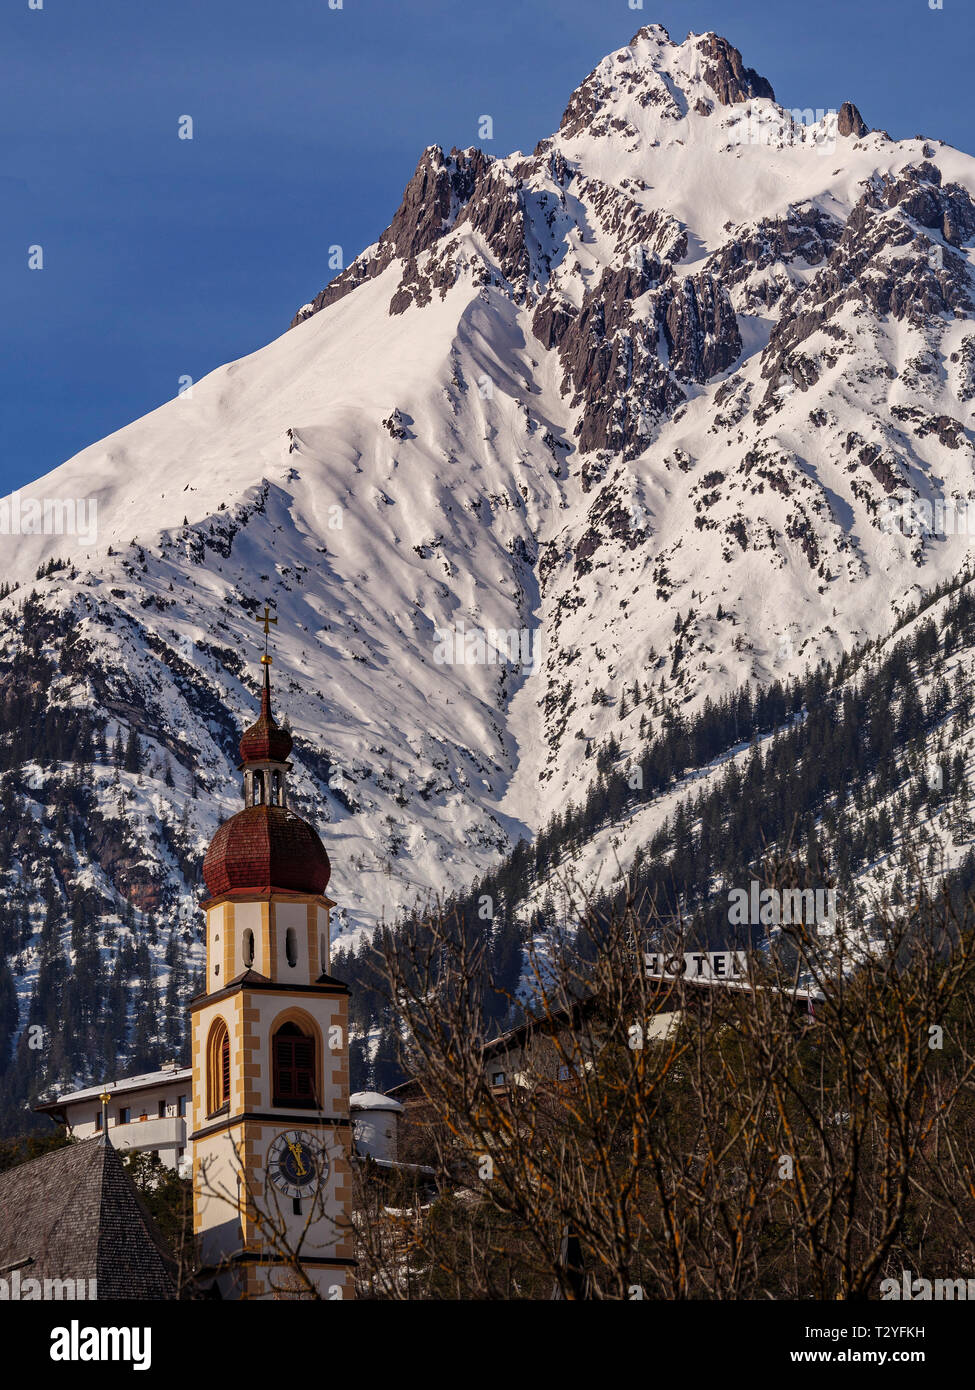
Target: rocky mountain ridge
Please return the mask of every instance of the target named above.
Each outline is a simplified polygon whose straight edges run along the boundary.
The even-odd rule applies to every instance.
[[[788,677],[887,631],[910,602],[964,565],[968,535],[890,525],[892,503],[910,509],[973,498],[975,160],[934,140],[891,141],[851,104],[807,122],[776,104],[772,87],[713,33],[675,43],[655,25],[598,64],[570,98],[559,129],[527,155],[427,148],[386,231],[297,314],[284,336],[71,460],[23,494],[98,501],[98,538],[22,533],[8,549],[7,593],[0,601],[0,688],[9,702],[20,660],[49,661],[48,712],[85,708],[110,745],[136,731],[144,752],[138,772],[93,763],[93,795],[127,807],[129,823],[113,852],[62,838],[52,903],[66,915],[79,884],[99,891],[106,922],[131,908],[189,921],[199,894],[191,863],[238,797],[234,739],[252,716],[258,680],[256,611],[267,600],[276,608],[275,701],[293,725],[299,808],[316,820],[330,850],[342,930],[364,930],[428,893],[465,884],[590,788],[593,749],[635,750],[648,709],[696,711],[708,697]],[[64,764],[11,758],[25,810],[41,826]],[[28,896],[53,829],[1,866],[10,894]],[[23,1002],[36,979],[38,946],[27,941],[17,986]]]

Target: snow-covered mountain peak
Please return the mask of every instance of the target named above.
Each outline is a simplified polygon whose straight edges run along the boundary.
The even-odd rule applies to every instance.
[[[884,631],[909,596],[958,570],[969,536],[884,529],[887,504],[967,497],[975,488],[974,161],[934,141],[892,141],[849,108],[805,122],[776,104],[771,86],[719,35],[692,35],[679,45],[653,25],[597,65],[572,96],[560,128],[527,155],[426,147],[385,231],[296,314],[292,331],[86,451],[25,493],[98,500],[98,540],[22,530],[9,555],[4,656],[23,640],[13,616],[39,567],[67,561],[37,581],[44,603],[69,615],[87,662],[57,694],[132,723],[179,761],[191,741],[209,799],[236,796],[232,734],[251,717],[253,693],[238,655],[253,641],[256,600],[277,605],[281,695],[296,732],[297,783],[335,850],[335,889],[358,926],[430,889],[467,881],[516,838],[589,790],[588,748],[635,749],[642,724],[746,684],[764,684]],[[458,659],[444,659],[443,633],[460,634]]]
[[[771,84],[744,63],[738,50],[718,34],[691,35],[681,44],[674,43],[661,25],[650,25],[640,29],[628,45],[606,56],[572,95],[560,125],[560,132],[569,138],[584,131],[593,136],[616,135],[625,139],[641,135],[665,139],[672,138],[675,124],[693,114],[710,117],[716,106],[728,106],[753,100],[775,101]]]

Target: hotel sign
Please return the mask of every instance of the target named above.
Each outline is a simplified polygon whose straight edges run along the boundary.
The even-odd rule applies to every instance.
[[[682,954],[646,953],[645,960],[647,973],[651,975],[692,980],[741,980],[747,977],[747,959],[744,952],[726,951],[722,952],[686,952]]]

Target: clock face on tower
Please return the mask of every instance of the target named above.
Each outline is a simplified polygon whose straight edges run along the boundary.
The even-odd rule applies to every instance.
[[[270,1180],[282,1191],[295,1199],[324,1186],[328,1178],[330,1167],[327,1155],[321,1142],[307,1131],[293,1130],[281,1134],[273,1142],[269,1151],[267,1169]]]

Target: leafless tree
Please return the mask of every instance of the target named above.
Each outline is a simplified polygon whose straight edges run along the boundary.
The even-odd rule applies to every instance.
[[[366,1290],[379,1297],[502,1298],[853,1298],[878,1296],[879,1280],[903,1269],[964,1275],[971,1264],[975,1211],[972,1082],[975,1063],[975,948],[970,924],[945,895],[931,899],[921,887],[913,904],[876,904],[869,922],[823,935],[802,927],[777,932],[771,949],[749,953],[747,988],[650,976],[647,952],[682,947],[682,924],[664,924],[646,904],[632,901],[604,916],[587,907],[571,939],[555,937],[534,958],[529,1020],[500,1046],[489,1035],[484,1002],[489,980],[483,940],[439,912],[388,941],[382,954],[415,1093],[408,1106],[407,1131],[438,1173],[439,1195],[427,1204],[362,1192],[359,1223]]]

